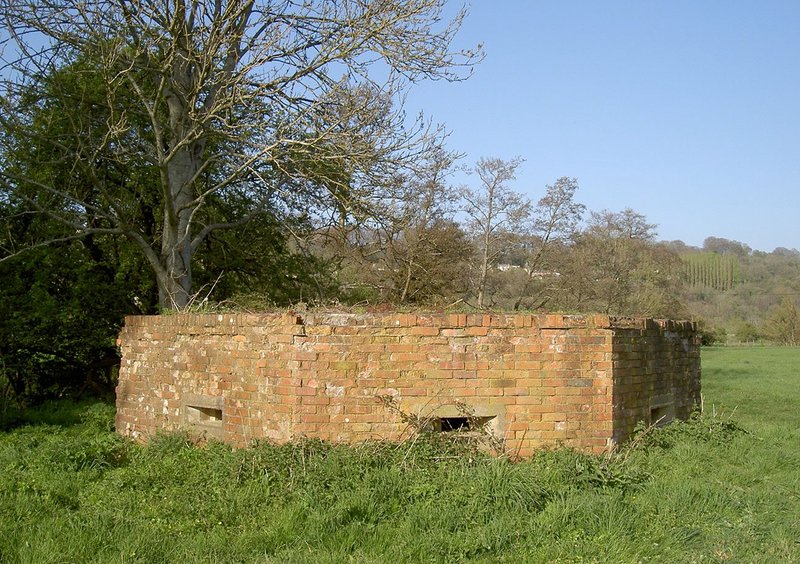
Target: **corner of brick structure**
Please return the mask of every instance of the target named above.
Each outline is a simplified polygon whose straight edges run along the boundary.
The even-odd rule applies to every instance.
[[[560,444],[592,452],[604,452],[628,438],[639,421],[654,423],[687,417],[700,397],[700,363],[698,331],[694,323],[604,316],[531,315],[490,313],[452,314],[407,313],[363,314],[308,312],[283,312],[264,314],[184,314],[128,317],[119,338],[122,357],[117,395],[117,431],[142,440],[159,430],[181,429],[244,446],[256,438],[284,442],[305,436],[337,442],[357,442],[372,439],[401,440],[409,431],[400,413],[429,417],[443,431],[462,419],[465,408],[512,451],[526,457],[540,447]]]

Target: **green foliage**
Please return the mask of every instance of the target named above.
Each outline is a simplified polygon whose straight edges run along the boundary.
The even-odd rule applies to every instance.
[[[681,254],[685,268],[719,268],[723,261],[730,261],[736,265],[733,285],[709,283],[702,283],[703,277],[694,272],[696,283],[687,287],[686,296],[687,306],[692,317],[702,319],[708,327],[726,332],[728,343],[757,343],[768,341],[777,344],[792,344],[792,304],[800,293],[800,253],[779,248],[770,253],[754,251],[737,242],[713,238],[713,245],[708,246],[708,251],[685,251]]]
[[[618,213],[607,212],[593,213],[587,228],[575,236],[571,246],[565,249],[557,266],[559,276],[553,280],[556,287],[548,307],[569,311],[592,312],[665,318],[685,318],[685,309],[682,298],[682,282],[680,278],[680,262],[675,252],[665,245],[655,243],[654,225],[647,223],[645,217],[629,208]]]
[[[135,275],[117,282],[111,260],[95,262],[81,243],[72,243],[48,249],[39,249],[0,264],[0,315],[4,321],[0,326],[0,356],[6,377],[18,402],[59,396],[67,392],[76,393],[88,384],[93,386],[92,393],[107,393],[113,392],[112,367],[116,361],[115,338],[124,315],[134,309],[132,298],[140,281]]]
[[[694,411],[687,421],[676,421],[662,428],[655,429],[640,423],[636,429],[633,441],[645,449],[654,448],[669,449],[686,442],[699,443],[709,443],[720,446],[730,444],[737,437],[746,431],[733,420],[714,415],[704,415],[699,411]]]
[[[766,332],[773,342],[792,346],[800,344],[800,313],[795,299],[785,296],[777,305],[773,307],[766,323]]]
[[[195,274],[199,300],[208,298],[210,302],[227,302],[244,308],[265,310],[301,301],[311,302],[323,300],[334,292],[330,263],[293,247],[288,232],[308,233],[310,226],[296,220],[289,225],[281,224],[271,213],[259,214],[240,228],[222,230],[211,234],[197,251]],[[210,214],[217,214],[211,221],[231,221],[239,214],[245,214],[247,210],[231,211],[229,202],[205,210]]]
[[[243,225],[257,215],[292,220],[312,216],[321,224],[332,215],[362,219],[379,216],[393,197],[398,178],[416,168],[418,156],[440,148],[446,133],[419,120],[409,123],[402,107],[407,87],[426,79],[461,80],[461,72],[481,60],[480,51],[450,50],[451,43],[466,14],[465,9],[446,14],[441,0],[388,1],[372,7],[356,0],[341,2],[290,2],[259,7],[234,3],[225,9],[210,0],[170,6],[165,19],[161,2],[146,1],[132,12],[127,5],[92,0],[79,6],[61,0],[28,10],[14,3],[4,4],[4,26],[9,30],[0,43],[15,71],[0,76],[0,160],[10,165],[0,171],[0,189],[28,204],[27,212],[59,217],[66,238],[101,232],[134,241],[158,283],[159,305],[164,309],[183,309],[198,289],[191,276],[206,265],[196,251],[214,232]],[[92,13],[91,25],[83,21],[83,13]],[[146,222],[137,221],[147,207]]]
[[[730,290],[739,281],[740,273],[740,264],[737,256],[729,254],[722,255],[712,252],[687,252],[680,255],[683,265],[683,275],[690,286],[702,286],[721,291]]]
[[[131,235],[135,230],[143,241],[157,249],[161,235],[158,174],[137,151],[115,155],[109,146],[87,156],[89,140],[110,121],[107,86],[89,52],[45,76],[39,92],[27,92],[33,113],[27,126],[36,134],[30,139],[1,147],[0,219],[5,227],[0,234],[0,396],[1,409],[9,398],[24,404],[67,395],[111,396],[115,384],[116,338],[125,315],[157,312],[158,290],[147,260]],[[301,219],[279,223],[274,209],[265,208],[240,228],[213,232],[196,252],[195,272],[202,295],[218,302],[247,295],[274,306],[320,296],[331,286],[326,264],[291,247],[287,229],[300,234],[310,229]],[[211,196],[196,217],[205,223],[228,224],[255,213],[251,196],[231,190]],[[129,138],[122,145],[135,147],[134,138],[148,128],[146,119],[132,111],[125,120]],[[115,101],[123,106],[130,105],[132,92],[121,86],[114,91]],[[111,216],[125,224],[128,231],[116,231]],[[85,228],[90,232],[77,241],[76,233]],[[64,156],[69,154],[78,159],[76,163]],[[114,213],[101,211],[110,206]]]
[[[737,321],[733,327],[733,333],[738,343],[756,343],[761,341],[763,337],[763,333],[754,324],[744,321]]]
[[[280,445],[263,442],[238,450],[214,441],[201,448],[182,434],[160,435],[144,446],[127,442],[111,432],[113,408],[103,404],[57,402],[20,413],[16,426],[0,433],[0,558],[4,562],[59,561],[218,562],[267,561],[293,562],[480,561],[796,561],[800,559],[797,486],[800,470],[797,367],[799,351],[786,348],[704,349],[705,412],[683,423],[648,429],[614,455],[596,456],[561,448],[543,451],[522,462],[490,457],[451,441],[444,446],[424,439],[402,443],[373,442],[349,447],[312,440]]]
[[[727,331],[721,327],[713,327],[701,320],[699,324],[700,337],[702,346],[710,346],[720,344],[725,344],[727,337]]]

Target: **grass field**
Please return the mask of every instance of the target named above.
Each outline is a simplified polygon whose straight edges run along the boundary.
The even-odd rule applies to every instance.
[[[103,405],[53,404],[5,424],[7,430],[0,432],[0,562],[457,562],[469,560],[480,562],[799,562],[800,553],[800,350],[794,348],[706,349],[703,354],[704,416],[646,434],[615,457],[594,457],[562,449],[543,452],[531,460],[516,464],[421,441],[414,445],[371,444],[347,449],[313,442],[279,447],[268,445],[234,451],[220,444],[197,449],[180,436],[161,436],[145,448],[128,443],[112,432],[113,408]]]

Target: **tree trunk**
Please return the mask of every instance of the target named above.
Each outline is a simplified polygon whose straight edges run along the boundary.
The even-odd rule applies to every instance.
[[[159,294],[159,306],[163,309],[181,310],[189,305],[192,293],[191,253],[187,253],[188,244],[175,244],[164,258],[166,273],[157,277]]]
[[[167,163],[167,179],[171,205],[165,206],[162,237],[161,260],[166,272],[158,279],[160,307],[168,309],[182,309],[189,305],[192,294],[192,274],[191,263],[193,254],[191,225],[193,212],[197,206],[195,199],[194,178],[200,166],[200,160],[197,156],[198,144],[191,144],[177,152]]]
[[[489,255],[490,233],[489,229],[487,228],[484,233],[484,237],[480,271],[477,296],[477,306],[480,310],[484,308],[485,290],[489,266]],[[491,222],[491,204],[489,215]]]
[[[164,92],[169,114],[168,145],[160,163],[162,188],[168,194],[165,200],[161,255],[161,262],[166,272],[159,279],[159,303],[162,308],[173,309],[183,309],[190,304],[193,289],[191,264],[193,253],[192,226],[196,221],[194,214],[201,203],[197,198],[196,187],[197,175],[202,166],[205,148],[205,140],[203,134],[197,135],[201,128],[196,116],[192,115],[193,98],[186,95],[195,91],[195,72],[189,62],[192,49],[190,38],[191,30],[182,29],[176,41],[178,54],[172,65],[169,85]]]
[[[401,294],[399,298],[399,303],[404,304],[408,297],[412,275],[412,264],[410,260],[406,264],[406,269],[403,288]]]

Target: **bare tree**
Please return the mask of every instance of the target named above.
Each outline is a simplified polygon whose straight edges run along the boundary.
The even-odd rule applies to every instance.
[[[98,232],[127,237],[143,252],[157,279],[161,307],[185,307],[192,292],[192,256],[210,232],[243,224],[251,214],[217,223],[202,214],[209,199],[233,194],[252,202],[253,214],[267,208],[277,213],[299,208],[309,213],[335,206],[344,213],[365,214],[391,197],[392,178],[441,133],[420,119],[409,128],[402,109],[402,95],[409,86],[424,79],[462,80],[481,55],[476,51],[452,52],[450,45],[466,13],[462,10],[442,24],[445,0],[165,0],[0,0],[0,16],[7,33],[0,45],[0,162],[29,141],[48,146],[48,163],[57,161],[84,177],[92,190],[75,191],[41,176],[26,175],[9,165],[0,170],[0,187],[5,197],[24,201],[33,212],[47,214],[64,226],[64,240]],[[90,116],[74,115],[58,135],[49,135],[40,127],[43,108],[69,112],[74,102],[47,79],[65,68],[77,83],[90,83],[101,92]],[[123,189],[134,202],[155,193],[160,225],[152,237],[131,221]],[[122,185],[105,175],[99,162],[152,170],[155,186]]]
[[[529,200],[511,189],[508,184],[515,179],[516,170],[523,161],[518,157],[507,162],[497,158],[481,158],[472,171],[479,178],[479,186],[475,188],[462,187],[461,192],[469,230],[475,238],[477,250],[475,292],[478,307],[483,308],[486,304],[487,279],[490,269],[497,264],[498,258],[515,244],[520,228],[530,216],[531,204]]]
[[[630,208],[627,208],[620,212],[612,212],[608,210],[603,210],[599,212],[591,212],[586,232],[598,238],[617,240],[633,239],[652,242],[656,236],[656,224],[648,223],[644,215]]]
[[[585,277],[589,282],[584,286],[590,290],[584,294],[584,299],[590,300],[594,308],[606,313],[620,313],[629,314],[636,305],[632,300],[637,281],[636,276],[637,264],[642,262],[644,253],[649,249],[655,236],[654,225],[647,223],[644,216],[628,208],[619,213],[606,210],[591,213],[586,229],[576,238],[574,253],[580,267],[571,273],[574,279]]]
[[[398,303],[422,302],[451,297],[457,290],[472,249],[463,232],[453,220],[457,195],[448,182],[455,156],[443,151],[433,151],[426,158],[419,172],[408,180],[405,186],[405,195],[393,221],[383,231],[385,243],[382,255],[385,269],[392,281],[394,298]]]
[[[534,281],[540,276],[548,276],[540,272],[545,265],[548,253],[555,243],[565,241],[573,235],[585,210],[585,205],[575,202],[574,198],[578,185],[577,178],[561,177],[552,185],[546,186],[546,193],[538,202],[534,209],[524,244],[526,278],[514,306],[515,311],[520,308],[524,299],[528,297]]]
[[[356,291],[347,297],[394,303],[434,303],[457,295],[461,296],[469,287],[466,274],[472,254],[472,245],[463,230],[453,219],[456,210],[457,194],[448,182],[457,156],[441,149],[434,148],[421,158],[413,172],[398,180],[398,198],[379,221],[369,221],[359,225],[338,226],[327,230],[328,236],[319,248],[321,253],[338,258],[340,278],[345,289]]]
[[[648,223],[645,216],[629,208],[619,212],[592,212],[585,230],[575,236],[571,246],[561,265],[563,275],[559,278],[563,292],[562,307],[579,311],[600,311],[611,314],[668,317],[682,317],[684,308],[680,301],[681,291],[681,266],[679,256],[667,246],[655,243],[655,225]]]

